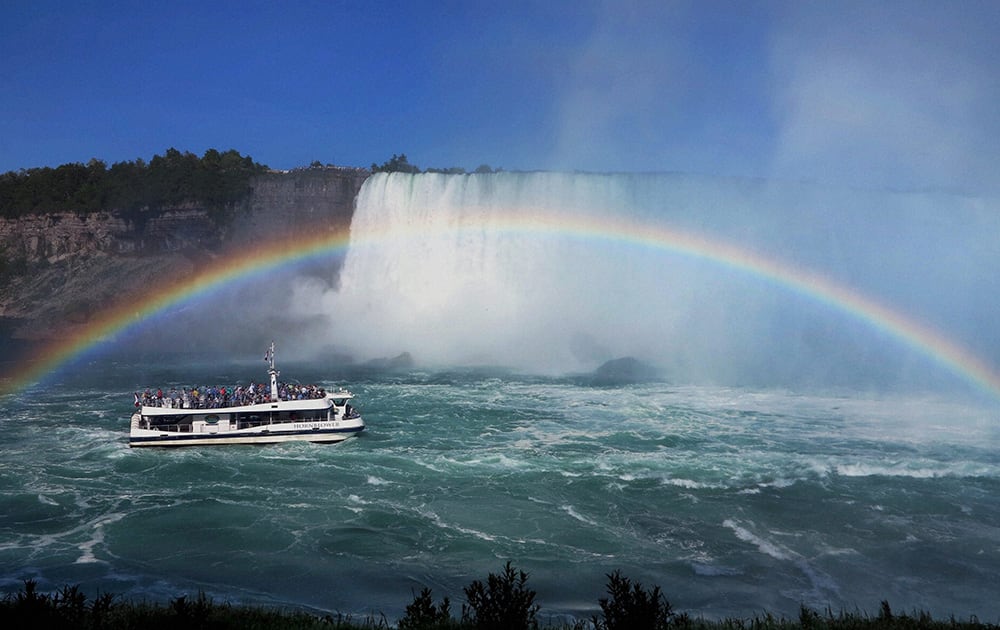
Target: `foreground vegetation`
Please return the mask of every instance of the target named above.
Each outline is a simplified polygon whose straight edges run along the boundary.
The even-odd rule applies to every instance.
[[[36,581],[25,580],[23,590],[0,599],[0,628],[122,628],[301,629],[322,628],[336,630],[393,628],[383,614],[358,620],[340,615],[319,615],[266,608],[215,603],[202,592],[192,600],[182,595],[165,605],[129,602],[106,592],[89,601],[78,587],[66,587],[52,594],[38,592]],[[657,585],[649,589],[616,572],[608,575],[607,596],[599,599],[600,614],[573,624],[549,624],[543,627],[583,630],[775,630],[932,630],[996,629],[998,625],[971,620],[934,620],[928,613],[896,614],[884,600],[877,617],[861,613],[823,613],[802,607],[797,620],[766,614],[749,619],[732,618],[719,621],[698,620],[685,613],[676,613]],[[464,588],[465,600],[458,618],[453,617],[448,597],[435,604],[431,590],[425,587],[411,602],[396,627],[401,630],[526,630],[539,627],[536,593],[527,586],[528,575],[507,563],[499,574],[490,574],[485,582],[477,580]]]

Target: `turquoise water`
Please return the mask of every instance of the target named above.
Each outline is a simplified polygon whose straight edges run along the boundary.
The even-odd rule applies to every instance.
[[[675,608],[710,617],[754,615],[764,610],[796,616],[800,605],[875,612],[883,598],[899,610],[916,608],[998,622],[1000,575],[1000,413],[995,406],[932,396],[823,394],[657,384],[597,388],[570,378],[546,378],[486,370],[334,373],[335,381],[321,378],[322,366],[283,366],[306,382],[350,386],[370,428],[364,435],[335,446],[199,447],[177,450],[129,449],[125,438],[134,388],[175,383],[230,383],[259,376],[259,364],[188,373],[121,363],[100,371],[99,380],[71,379],[3,399],[0,483],[0,590],[14,592],[30,577],[47,589],[79,583],[90,596],[102,591],[161,601],[200,589],[217,599],[395,618],[423,585],[460,604],[463,586],[510,561],[530,574],[545,619],[592,615],[610,572],[617,569],[647,585],[659,584]]]

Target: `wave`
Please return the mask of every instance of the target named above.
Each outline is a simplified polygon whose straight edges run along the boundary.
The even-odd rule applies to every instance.
[[[744,525],[732,519],[726,519],[722,525],[733,531],[737,539],[752,545],[763,554],[778,561],[789,563],[801,572],[809,581],[810,589],[804,592],[802,599],[811,603],[816,602],[828,601],[831,596],[840,597],[840,587],[834,578],[827,573],[819,569],[808,559],[801,554],[791,549],[750,530],[751,524]]]
[[[65,431],[36,431],[27,415],[9,434],[0,475],[0,545],[8,575],[37,576],[51,584],[72,583],[135,597],[202,590],[333,610],[343,594],[323,587],[304,592],[285,576],[321,575],[352,581],[357,592],[402,584],[402,590],[386,595],[389,612],[406,604],[392,599],[414,585],[399,576],[438,575],[453,589],[498,567],[491,563],[513,559],[557,599],[583,588],[597,592],[608,571],[615,569],[676,590],[670,601],[706,613],[752,611],[764,598],[776,613],[796,615],[800,603],[840,606],[867,605],[872,592],[883,590],[902,606],[934,605],[941,612],[940,566],[962,567],[949,578],[987,615],[998,609],[985,576],[993,570],[989,553],[998,498],[994,431],[974,405],[901,405],[898,397],[850,400],[802,393],[651,385],[599,391],[539,378],[461,376],[456,372],[447,384],[420,385],[427,375],[370,375],[351,385],[370,430],[352,443],[330,447],[195,448],[188,450],[131,450],[120,444],[114,419],[91,414],[108,403],[102,396],[81,400],[81,420]],[[973,418],[968,425],[911,436],[902,430],[915,407],[927,410],[916,426],[944,426],[949,418]],[[961,410],[934,423],[934,409]]]

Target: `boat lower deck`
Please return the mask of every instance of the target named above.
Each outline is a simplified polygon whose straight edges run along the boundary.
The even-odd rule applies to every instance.
[[[165,446],[244,444],[271,444],[295,441],[305,441],[317,443],[329,443],[340,442],[358,434],[365,428],[363,423],[346,421],[331,422],[282,424],[228,431],[185,432],[181,431],[162,431],[154,429],[133,429],[130,435],[129,444],[134,447],[149,446]]]
[[[328,411],[308,410],[242,413],[232,412],[181,414],[151,414],[137,413],[132,416],[129,442],[131,446],[168,446],[230,444],[265,444],[292,441],[303,441],[328,443],[342,441],[364,430],[366,425],[357,413],[346,413],[346,408],[332,407]]]

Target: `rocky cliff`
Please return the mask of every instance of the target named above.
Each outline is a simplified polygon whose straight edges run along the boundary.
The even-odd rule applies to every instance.
[[[99,212],[86,214],[68,213],[33,215],[11,220],[0,219],[0,253],[4,265],[0,272],[0,343],[40,341],[72,334],[72,329],[89,321],[109,305],[148,293],[158,278],[193,273],[213,259],[266,238],[292,234],[300,230],[343,230],[349,226],[357,193],[368,175],[366,169],[316,168],[260,175],[251,181],[248,198],[224,221],[213,220],[205,208],[191,205],[144,213]]]

